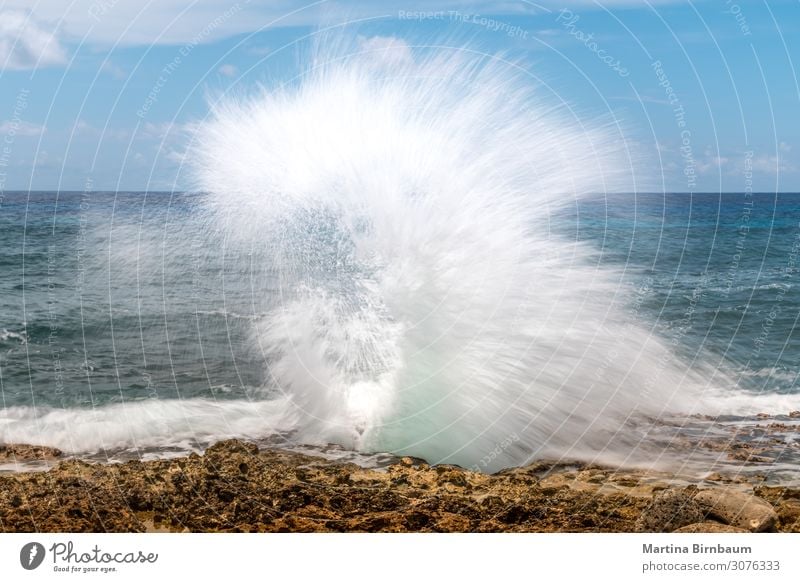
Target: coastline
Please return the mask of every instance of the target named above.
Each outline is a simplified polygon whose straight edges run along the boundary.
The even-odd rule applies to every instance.
[[[699,532],[752,531],[800,532],[800,487],[767,486],[759,476],[716,473],[696,483],[678,482],[667,473],[572,463],[539,462],[489,475],[450,465],[431,466],[421,460],[406,456],[382,469],[365,468],[349,462],[321,458],[281,449],[260,449],[254,444],[229,439],[209,447],[204,454],[168,459],[105,464],[73,459],[58,461],[59,451],[43,447],[5,446],[0,453],[5,459],[40,463],[49,470],[0,474],[0,532],[561,532],[695,531]]]

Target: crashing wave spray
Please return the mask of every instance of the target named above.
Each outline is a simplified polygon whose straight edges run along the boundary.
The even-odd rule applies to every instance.
[[[491,470],[546,456],[625,458],[638,446],[637,438],[620,428],[632,414],[659,415],[672,408],[687,408],[700,383],[692,372],[678,365],[658,339],[634,325],[614,301],[623,294],[617,273],[595,267],[589,249],[548,232],[550,213],[588,193],[631,188],[631,165],[609,128],[586,127],[563,111],[540,104],[520,69],[498,59],[448,51],[419,60],[390,58],[387,65],[363,55],[318,62],[299,83],[246,98],[222,100],[198,129],[190,158],[213,227],[220,229],[231,248],[271,257],[259,268],[279,279],[280,299],[253,332],[267,359],[270,379],[283,392],[297,438],[307,442],[333,442],[365,451],[388,451]],[[255,287],[254,302],[267,302]]]

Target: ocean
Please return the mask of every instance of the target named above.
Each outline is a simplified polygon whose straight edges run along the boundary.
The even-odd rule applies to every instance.
[[[282,364],[253,335],[261,320],[286,301],[279,267],[258,268],[262,249],[223,243],[201,211],[201,195],[182,193],[148,192],[5,192],[0,211],[0,442],[32,442],[55,445],[77,454],[133,452],[161,456],[200,449],[209,442],[230,436],[261,438],[280,435],[290,440],[294,430],[269,404],[287,396],[272,368]],[[644,194],[594,195],[566,205],[549,217],[547,238],[558,242],[559,261],[568,265],[571,256],[594,270],[613,273],[614,293],[603,299],[630,316],[630,323],[670,347],[671,366],[723,377],[733,403],[745,397],[753,411],[786,416],[800,393],[800,332],[797,325],[800,314],[800,194]],[[666,363],[650,363],[654,377]],[[576,245],[592,252],[575,254]]]
[[[191,131],[181,172],[196,194],[152,192],[3,192],[0,209],[0,407],[0,442],[54,446],[71,455],[105,460],[186,454],[225,438],[238,438],[378,463],[386,455],[405,455],[492,472],[544,458],[699,473],[717,468],[800,476],[798,361],[798,210],[795,194],[595,194],[636,190],[654,178],[643,152],[628,152],[618,127],[587,119],[578,122],[567,107],[549,107],[528,79],[496,59],[444,51],[392,64],[392,75],[370,58],[325,59],[292,82],[244,95],[225,95]]]

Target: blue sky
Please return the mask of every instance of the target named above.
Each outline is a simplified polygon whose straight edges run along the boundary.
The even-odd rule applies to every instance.
[[[206,114],[208,99],[228,92],[247,93],[260,83],[269,85],[291,77],[316,35],[331,27],[365,44],[386,43],[413,54],[435,44],[462,45],[491,54],[502,52],[528,69],[545,99],[566,103],[584,117],[619,124],[628,143],[647,161],[652,191],[800,191],[800,2],[793,0],[764,2],[739,0],[653,1],[445,1],[299,2],[287,0],[207,0],[187,1],[76,0],[68,4],[57,0],[0,0],[0,190],[29,189],[160,190],[183,189],[190,184],[181,169],[189,128]]]

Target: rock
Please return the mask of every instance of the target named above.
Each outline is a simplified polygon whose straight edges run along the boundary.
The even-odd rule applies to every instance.
[[[408,467],[423,467],[427,466],[427,462],[424,460],[416,457],[408,456],[404,456],[399,460],[399,464]]]
[[[800,410],[796,411],[792,411],[789,413],[789,417],[792,418],[800,418]]]
[[[52,460],[62,456],[62,452],[57,449],[49,447],[23,444],[10,444],[8,445],[0,445],[0,462],[21,462],[39,460]]]
[[[703,514],[697,503],[685,492],[676,490],[666,490],[656,495],[651,504],[643,510],[635,526],[637,531],[644,532],[670,532],[674,530],[703,520]]]
[[[778,514],[784,531],[795,532],[800,532],[800,500],[790,498],[780,503],[777,509]]]
[[[714,521],[703,521],[705,522],[694,523],[680,528],[673,531],[673,533],[749,533],[748,530],[724,524]]]
[[[747,451],[740,451],[728,454],[728,459],[735,461],[741,461],[745,463],[770,463],[773,461],[771,458],[761,455],[754,454]]]
[[[691,487],[676,487],[673,474],[546,461],[490,475],[451,465],[433,466],[414,458],[397,459],[383,469],[364,468],[348,462],[281,449],[260,449],[252,443],[231,440],[215,444],[202,455],[121,463],[90,463],[74,459],[63,461],[46,472],[0,473],[0,532],[202,531],[231,532],[349,531],[424,532],[591,532],[670,531],[687,526],[710,528],[736,527],[701,523],[704,519]],[[779,520],[775,526],[783,531],[800,531],[800,489],[758,485],[757,496],[775,505]],[[738,487],[754,485],[751,477]],[[22,456],[25,449],[17,448],[13,452]],[[33,456],[46,455],[39,447]]]
[[[778,516],[771,504],[752,495],[739,491],[724,489],[705,489],[698,492],[694,499],[706,516],[732,526],[746,529],[751,532],[761,532],[774,530],[777,524]]]

